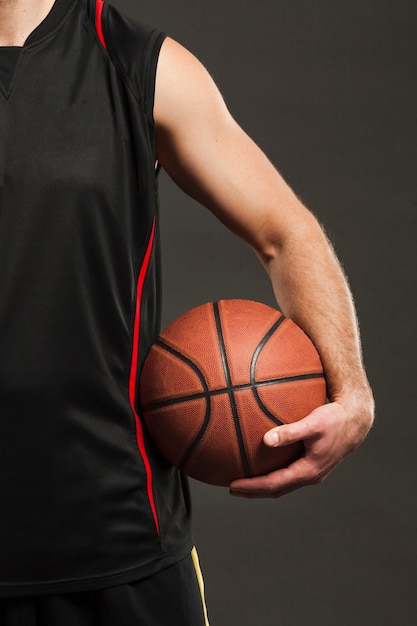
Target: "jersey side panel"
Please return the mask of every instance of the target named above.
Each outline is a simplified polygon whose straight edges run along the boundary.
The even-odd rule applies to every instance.
[[[151,143],[149,149],[154,151],[154,126],[153,111],[156,69],[158,56],[150,51],[159,50],[165,38],[165,34],[145,24],[137,24],[119,13],[110,5],[105,6],[103,28],[107,49],[120,73],[132,91],[136,95],[149,122]],[[141,423],[145,449],[149,452],[153,478],[153,493],[161,527],[161,542],[164,552],[168,553],[183,541],[184,531],[188,537],[190,533],[191,500],[187,478],[167,463],[161,456],[150,438],[145,425],[142,421],[140,405],[136,404],[137,415]],[[136,387],[138,391],[141,368],[147,353],[155,338],[148,333],[152,326],[149,322],[157,316],[159,328],[160,324],[160,310],[156,311],[154,305],[155,299],[147,294],[157,294],[156,301],[161,302],[161,265],[159,220],[156,219],[154,244],[142,297],[141,310],[142,325],[139,339],[138,362]],[[136,63],[139,58],[143,58],[143,64]]]

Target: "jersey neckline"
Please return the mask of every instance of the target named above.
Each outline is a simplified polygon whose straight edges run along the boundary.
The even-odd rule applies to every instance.
[[[29,35],[22,46],[0,46],[0,51],[6,48],[25,48],[37,42],[45,37],[55,29],[70,9],[78,0],[55,0],[54,4],[45,18]]]
[[[29,35],[22,46],[0,46],[0,92],[7,100],[10,95],[10,92],[19,63],[23,51],[42,40],[55,30],[62,22],[79,0],[55,0],[54,4],[45,18]]]
[[[56,28],[70,8],[76,2],[73,0],[55,0],[55,2],[47,16],[43,20],[28,37],[25,42],[24,47],[32,44],[42,39]]]

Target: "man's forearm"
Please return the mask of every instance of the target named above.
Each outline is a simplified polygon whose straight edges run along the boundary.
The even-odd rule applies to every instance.
[[[354,389],[369,389],[363,366],[358,325],[352,297],[346,278],[333,250],[321,228],[312,219],[304,230],[289,234],[285,240],[276,246],[276,254],[265,261],[265,265],[271,279],[275,295],[284,314],[291,318],[302,327],[314,342],[321,356],[326,373],[329,398],[334,401]]]

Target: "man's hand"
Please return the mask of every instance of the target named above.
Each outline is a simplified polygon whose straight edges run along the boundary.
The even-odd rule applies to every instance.
[[[270,447],[284,446],[302,440],[305,448],[304,455],[287,467],[264,476],[247,479],[240,479],[231,483],[230,488],[231,495],[252,498],[280,497],[304,486],[320,484],[329,473],[360,445],[372,425],[373,417],[373,398],[368,394],[367,400],[352,406],[346,407],[340,402],[333,402],[318,408],[305,418],[295,423],[277,427],[267,432],[264,437],[264,443]]]

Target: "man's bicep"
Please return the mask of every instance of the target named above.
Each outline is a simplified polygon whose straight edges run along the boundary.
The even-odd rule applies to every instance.
[[[193,55],[179,44],[168,38],[164,43],[161,50],[157,69],[154,113],[156,132],[156,147],[157,157],[162,166],[188,193],[198,192],[198,189],[193,190],[194,184],[198,187],[204,184],[205,175],[215,176],[218,162],[215,157],[217,151],[224,153],[221,145],[233,122],[221,95],[214,82],[207,71]]]
[[[188,194],[207,207],[232,230],[260,252],[265,245],[266,230],[269,237],[280,238],[280,229],[284,231],[296,212],[303,216],[305,211],[298,199],[263,153],[238,125],[230,114],[218,89],[207,71],[193,55],[171,39],[167,39],[162,46],[157,70],[155,100],[156,151],[159,162],[175,182]]]

